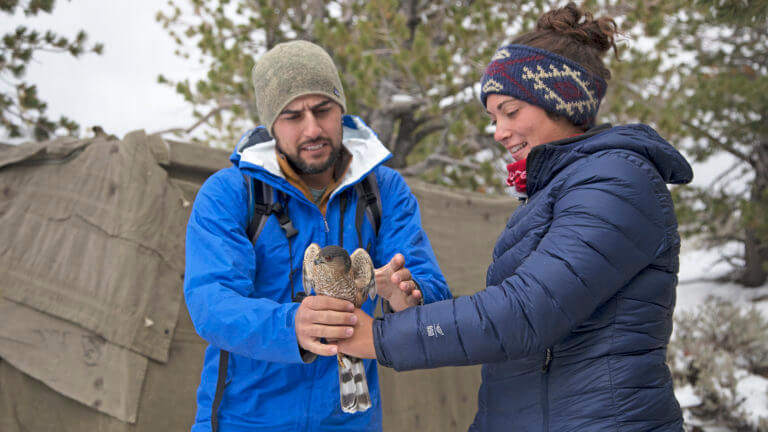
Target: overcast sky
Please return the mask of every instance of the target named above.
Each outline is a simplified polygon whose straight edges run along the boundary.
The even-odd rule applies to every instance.
[[[27,80],[38,85],[38,94],[48,103],[50,119],[65,114],[80,123],[83,131],[88,131],[92,125],[100,125],[108,132],[121,137],[132,130],[144,129],[148,132],[192,124],[191,109],[172,89],[157,83],[157,75],[161,73],[173,79],[195,78],[204,73],[201,68],[174,55],[175,45],[154,18],[157,11],[166,2],[154,0],[58,0],[52,13],[29,18],[19,14],[11,18],[6,14],[0,14],[0,28],[4,32],[21,24],[40,30],[52,29],[61,35],[72,38],[81,28],[87,31],[90,43],[101,42],[106,46],[103,55],[83,55],[78,60],[66,54],[37,53],[28,71]]]

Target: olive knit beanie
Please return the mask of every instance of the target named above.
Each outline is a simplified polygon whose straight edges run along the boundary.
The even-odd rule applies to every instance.
[[[298,40],[278,44],[262,56],[255,64],[252,71],[252,81],[254,86],[257,111],[260,120],[271,134],[273,125],[277,117],[288,104],[298,97],[311,94],[323,95],[338,103],[342,107],[342,112],[346,112],[345,96],[338,72],[333,61],[326,51],[317,45],[306,41]]]

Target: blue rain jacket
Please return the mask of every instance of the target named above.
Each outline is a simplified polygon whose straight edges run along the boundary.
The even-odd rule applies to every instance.
[[[302,291],[302,264],[304,250],[313,242],[322,246],[336,244],[343,229],[344,247],[351,252],[359,246],[355,220],[357,197],[353,186],[372,171],[376,174],[382,202],[382,218],[378,238],[366,217],[362,229],[363,245],[372,245],[369,251],[376,267],[384,265],[397,253],[402,253],[427,303],[451,297],[428,240],[422,228],[416,199],[400,175],[381,164],[391,156],[372,131],[357,117],[344,116],[343,143],[353,157],[346,175],[329,200],[326,216],[283,176],[277,162],[273,140],[255,145],[231,157],[234,166],[217,172],[206,181],[198,193],[187,227],[186,250],[185,297],[191,318],[198,333],[208,342],[197,400],[199,406],[192,432],[210,431],[211,406],[216,387],[220,349],[230,351],[227,382],[218,416],[220,432],[244,431],[381,431],[382,415],[376,363],[366,360],[367,379],[373,407],[364,413],[348,414],[341,412],[336,357],[318,357],[307,364],[303,361],[295,335],[294,317],[299,305],[291,302],[290,272],[292,268],[294,291]],[[274,215],[270,216],[254,247],[246,235],[248,221],[247,198],[243,172],[285,193],[288,199],[275,198],[284,204],[299,234],[289,242]],[[339,195],[349,189],[344,226],[340,226]],[[371,315],[376,301],[368,300],[363,309]]]
[[[693,173],[684,157],[646,125],[629,125],[535,147],[527,159],[528,202],[516,209],[497,241],[487,273],[486,288],[476,294],[411,309],[374,321],[374,339],[379,362],[398,370],[484,363],[477,413],[470,431],[681,431],[682,419],[665,357],[672,328],[680,242],[673,205],[666,183],[688,183]]]

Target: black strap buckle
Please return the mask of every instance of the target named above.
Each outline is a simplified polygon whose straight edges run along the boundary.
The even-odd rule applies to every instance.
[[[366,192],[364,198],[365,202],[370,206],[376,203],[377,202],[377,198],[375,194],[371,192]]]
[[[284,231],[286,235],[286,237],[291,238],[297,234],[298,234],[298,232],[294,227],[291,221],[289,219],[285,224],[281,223],[281,227]]]
[[[290,218],[284,213],[280,212],[276,212],[278,216],[278,221],[281,227],[284,231],[287,238],[291,238],[299,233],[295,228]]]
[[[254,208],[254,214],[270,216],[268,215],[272,214],[273,210],[272,206],[267,204],[261,203],[255,203],[253,204]]]

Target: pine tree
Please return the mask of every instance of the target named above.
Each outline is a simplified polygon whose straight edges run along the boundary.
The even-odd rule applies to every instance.
[[[177,41],[180,55],[197,58],[208,70],[206,78],[197,82],[159,80],[175,87],[196,108],[197,122],[185,131],[207,124],[207,142],[231,147],[242,132],[258,123],[250,81],[250,70],[257,57],[279,42],[298,38],[314,41],[329,51],[341,69],[350,112],[365,118],[394,155],[390,165],[410,174],[419,174],[431,181],[481,191],[502,191],[503,174],[499,172],[505,152],[494,143],[478,97],[477,83],[491,54],[515,35],[532,28],[538,15],[565,2],[494,1],[340,0],[330,2],[283,0],[171,0],[170,9],[157,15]],[[768,33],[766,0],[651,0],[633,3],[616,0],[587,0],[583,6],[597,15],[613,15],[629,39],[620,48],[620,61],[609,61],[614,74],[599,119],[619,124],[639,121],[649,123],[697,163],[727,154],[731,165],[708,187],[679,187],[674,189],[682,232],[704,240],[704,246],[717,247],[733,241],[743,246],[743,253],[726,257],[739,271],[731,277],[750,287],[763,284],[768,274],[768,142]]]
[[[103,49],[101,44],[87,46],[87,34],[81,29],[73,39],[61,36],[49,30],[43,32],[19,25],[15,30],[4,34],[0,46],[0,109],[0,127],[11,137],[21,137],[29,129],[33,138],[39,141],[48,139],[60,129],[74,135],[80,126],[76,122],[63,116],[56,120],[49,119],[46,114],[47,106],[39,94],[36,86],[24,80],[28,65],[33,60],[36,53],[41,51],[67,53],[75,57],[90,52],[101,54]],[[32,0],[25,2],[17,0],[0,0],[0,11],[12,15],[20,11],[26,16],[32,16],[42,13],[52,13],[55,0]]]
[[[180,55],[198,59],[208,70],[207,77],[197,82],[172,82],[161,76],[160,81],[173,86],[195,107],[198,121],[184,131],[207,125],[206,142],[230,147],[245,130],[259,123],[254,104],[249,72],[258,57],[279,42],[295,39],[306,39],[322,45],[332,56],[339,67],[347,96],[348,111],[366,120],[393,154],[389,164],[397,169],[418,163],[411,172],[433,171],[435,180],[452,176],[472,189],[501,188],[501,182],[489,161],[476,163],[465,159],[486,147],[497,156],[502,152],[485,129],[489,123],[479,103],[476,84],[493,52],[513,34],[530,25],[543,8],[542,2],[512,1],[396,1],[392,0],[278,1],[172,0],[170,9],[158,13],[158,19],[178,42]]]
[[[614,74],[606,107],[611,119],[647,122],[657,127],[662,135],[697,162],[713,160],[725,161],[716,168],[718,177],[708,186],[676,188],[674,191],[682,233],[702,239],[704,247],[721,247],[729,242],[741,245],[742,253],[722,256],[737,269],[727,277],[748,286],[759,286],[765,283],[768,270],[768,110],[768,3],[763,0],[732,1],[694,0],[668,0],[637,3],[630,7],[624,2],[613,2],[603,7],[618,14],[633,46],[624,52],[623,61],[611,64]],[[712,173],[697,173],[709,177]]]

